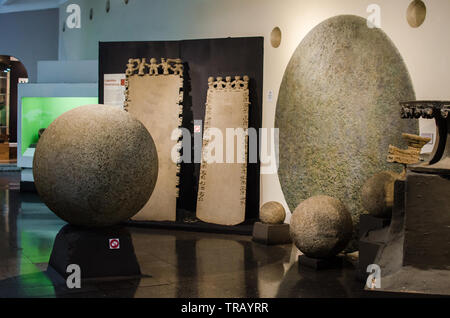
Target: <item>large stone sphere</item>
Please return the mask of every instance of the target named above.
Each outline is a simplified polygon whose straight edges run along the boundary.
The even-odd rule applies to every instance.
[[[278,202],[272,201],[266,203],[261,207],[260,212],[260,219],[263,223],[272,224],[281,224],[284,222],[286,215],[285,209],[284,209],[283,205]]]
[[[328,196],[321,195],[312,197],[302,202],[295,210],[291,217],[290,230],[292,240],[299,250],[307,256],[313,258],[327,258],[332,257],[344,249],[349,242],[352,236],[353,227],[351,215],[343,204],[338,200]]]
[[[131,218],[146,204],[154,189],[158,173],[158,159],[155,144],[147,129],[136,119],[126,112],[113,106],[97,105],[87,105],[69,111],[60,116],[46,129],[38,143],[33,161],[33,171],[36,188],[43,202],[58,216],[70,224],[87,227],[103,227],[113,225]]]
[[[401,177],[397,174],[389,171],[384,171],[374,175],[366,181],[361,190],[361,197],[363,206],[365,210],[375,217],[386,218],[392,217],[391,216],[394,199],[394,182]]]

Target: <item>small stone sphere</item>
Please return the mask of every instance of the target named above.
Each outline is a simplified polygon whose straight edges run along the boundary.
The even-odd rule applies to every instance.
[[[366,210],[373,216],[381,218],[389,218],[391,217],[394,198],[394,182],[401,177],[397,174],[389,171],[383,171],[385,172],[378,173],[374,175],[366,181],[361,190],[361,194],[362,204],[365,210]]]
[[[272,224],[281,224],[284,222],[286,215],[285,209],[284,209],[283,205],[278,202],[272,201],[265,203],[260,209],[260,219],[263,223]]]
[[[321,259],[333,257],[345,248],[352,236],[353,226],[351,216],[345,206],[338,200],[328,196],[321,195],[309,198],[298,205],[291,217],[290,232],[293,241],[297,248],[308,257]]]
[[[126,112],[113,106],[99,105],[86,105],[71,110],[63,114],[50,124],[41,137],[36,148],[33,164],[34,181],[40,198],[56,215],[72,225],[87,227],[104,227],[114,225],[131,218],[146,204],[154,189],[158,174],[158,160],[156,148],[153,139],[143,124]]]

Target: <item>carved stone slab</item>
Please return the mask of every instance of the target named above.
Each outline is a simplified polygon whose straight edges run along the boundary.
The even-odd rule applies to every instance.
[[[148,64],[146,58],[140,59],[130,59],[126,73],[126,94],[125,109],[141,121],[151,134],[157,148],[159,169],[157,182],[153,193],[146,205],[133,219],[139,221],[176,221],[176,202],[178,194],[178,187],[179,182],[177,174],[180,168],[177,162],[179,155],[178,151],[174,162],[172,155],[172,151],[177,144],[177,140],[172,140],[172,133],[181,125],[182,105],[183,95],[181,91],[183,86],[183,66],[180,59],[161,59],[161,63],[157,63],[156,59],[152,58]]]
[[[248,126],[249,94],[247,75],[242,79],[237,75],[233,81],[228,77],[223,80],[220,76],[216,80],[209,78],[204,129],[202,157],[197,205],[197,217],[204,222],[226,225],[236,225],[245,221],[245,215],[247,176],[247,149],[248,137],[240,138],[235,138],[234,144],[234,163],[226,163],[226,128],[240,128],[246,130]],[[208,128],[215,128],[221,131],[223,138],[223,163],[207,163],[206,156],[213,144],[214,140],[208,132]],[[236,154],[244,154],[245,158],[238,159]]]

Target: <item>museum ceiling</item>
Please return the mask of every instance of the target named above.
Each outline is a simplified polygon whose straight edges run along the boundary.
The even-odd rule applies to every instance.
[[[34,10],[39,10],[53,8],[58,8],[62,4],[68,0],[0,0],[0,13],[14,12],[18,12]]]

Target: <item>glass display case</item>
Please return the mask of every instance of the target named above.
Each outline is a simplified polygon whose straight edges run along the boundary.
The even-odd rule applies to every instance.
[[[24,97],[22,100],[22,123],[21,146],[19,150],[24,156],[26,151],[34,153],[34,149],[39,139],[39,132],[48,127],[54,120],[65,112],[80,106],[90,104],[98,104],[98,97]]]

